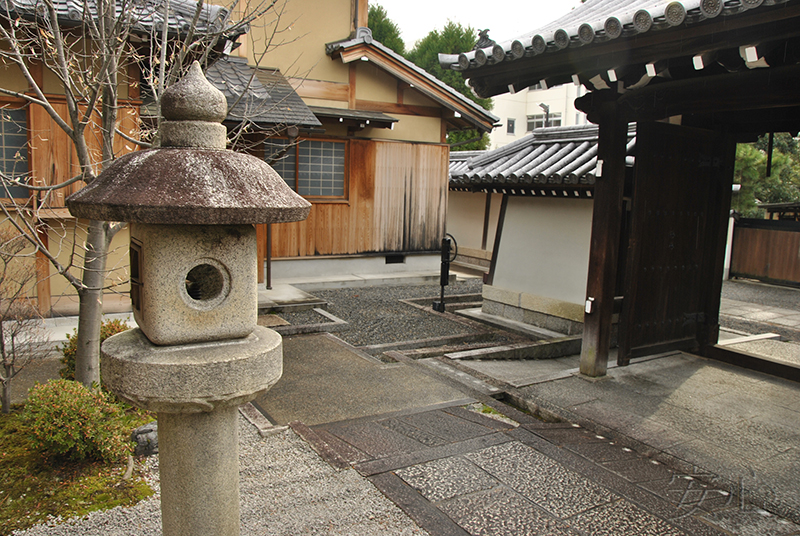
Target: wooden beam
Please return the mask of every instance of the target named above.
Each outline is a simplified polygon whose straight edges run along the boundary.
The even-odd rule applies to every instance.
[[[288,78],[289,83],[301,98],[311,98],[337,101],[348,102],[350,98],[350,87],[349,83],[340,83],[306,79],[296,78]]]
[[[352,62],[349,66],[349,92],[348,105],[349,109],[356,109],[356,94],[357,72],[357,64]]]
[[[411,115],[427,117],[442,117],[442,109],[437,107],[433,107],[409,105],[385,102],[356,99],[354,109],[366,111],[374,111],[393,114]]]
[[[484,284],[492,285],[496,269],[497,261],[499,254],[499,250],[509,196],[505,193],[502,198],[498,220],[489,271],[484,276]]]
[[[593,377],[606,375],[615,297],[619,249],[620,226],[623,215],[623,197],[626,169],[625,162],[628,124],[619,113],[615,102],[608,102],[602,108],[599,126],[598,155],[602,163],[602,170],[595,182],[590,253],[587,284],[587,302],[591,307],[584,317],[584,327],[580,366],[581,373]]]

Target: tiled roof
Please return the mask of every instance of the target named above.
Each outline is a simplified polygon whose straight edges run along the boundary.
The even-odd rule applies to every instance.
[[[141,33],[149,33],[154,30],[159,32],[163,23],[163,13],[166,0],[147,0],[139,2],[116,3],[117,18],[129,17],[134,31]],[[80,25],[84,20],[84,5],[88,12],[88,17],[95,19],[97,15],[97,0],[52,0],[59,22],[64,25]],[[183,34],[190,28],[198,3],[192,0],[169,0],[168,30],[173,34]],[[229,11],[221,6],[204,4],[195,31],[218,31],[224,28],[227,23]],[[24,17],[30,17],[47,12],[45,0],[0,0],[0,9],[4,15],[7,11],[12,16],[18,14]]]
[[[232,57],[221,58],[207,69],[206,75],[210,82],[225,94],[230,110],[227,121],[238,121],[246,120],[258,124],[297,126],[301,128],[318,127],[322,125],[278,70],[251,67],[244,58]]]
[[[333,55],[338,52],[347,50],[354,47],[367,45],[376,49],[396,63],[402,66],[416,76],[425,80],[439,91],[448,96],[452,101],[456,101],[463,107],[473,111],[482,117],[493,123],[500,122],[499,118],[476,103],[426,71],[372,38],[371,31],[367,28],[358,28],[355,38],[327,44],[325,52],[329,55]],[[451,106],[447,101],[429,93],[427,96],[451,109]]]
[[[499,44],[461,54],[438,54],[441,67],[463,71],[480,69],[480,67],[558,51],[571,47],[580,47],[605,42],[622,36],[626,37],[649,32],[655,32],[692,24],[722,16],[732,15],[751,10],[763,10],[772,5],[784,3],[789,0],[589,0],[560,18],[514,39],[503,41],[497,40]]]
[[[591,196],[591,187],[594,183],[597,164],[598,127],[594,125],[555,127],[536,129],[527,136],[500,148],[490,151],[450,152],[450,190],[498,191],[531,195],[566,196],[571,189],[573,195]],[[635,132],[630,130],[627,146],[627,165],[633,166],[633,150],[635,146]]]

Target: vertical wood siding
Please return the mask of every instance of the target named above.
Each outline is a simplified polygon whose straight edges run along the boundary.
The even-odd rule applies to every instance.
[[[735,229],[732,247],[730,275],[800,286],[800,223],[775,221],[771,228],[772,220],[740,220]]]
[[[77,155],[67,135],[40,106],[29,106],[30,147],[29,156],[29,165],[35,185],[56,185],[64,182],[80,172]],[[121,107],[118,112],[118,128],[134,138],[138,120],[138,110],[132,107]],[[101,158],[101,140],[99,122],[87,127],[85,135],[93,160],[99,163]],[[65,207],[64,199],[84,186],[79,182],[52,193],[46,205],[53,208]],[[114,151],[117,156],[136,150],[135,145],[116,135],[114,145]],[[52,106],[60,116],[69,120],[66,103],[55,101]],[[99,174],[99,168],[93,171]]]
[[[273,258],[303,256],[356,254],[363,253],[428,251],[437,250],[443,234],[447,199],[448,148],[444,146],[365,140],[349,141],[347,201],[331,203],[315,202],[306,221],[273,225]]]

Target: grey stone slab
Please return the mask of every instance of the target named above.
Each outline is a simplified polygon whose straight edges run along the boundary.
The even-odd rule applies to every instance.
[[[476,451],[492,446],[508,442],[512,440],[504,434],[496,433],[457,443],[449,443],[442,446],[398,454],[394,456],[373,460],[369,460],[358,464],[354,467],[362,474],[367,476],[390,471],[394,471],[434,460]]]
[[[800,526],[761,509],[752,507],[744,509],[734,507],[721,511],[714,512],[703,517],[707,522],[738,536],[779,536],[792,535],[800,533]]]
[[[488,376],[513,385],[518,385],[535,382],[537,378],[549,377],[553,374],[576,369],[579,365],[579,356],[571,356],[566,358],[539,360],[466,360],[460,361],[461,365],[470,368]]]
[[[699,439],[672,446],[666,452],[678,458],[689,462],[707,472],[718,475],[730,481],[737,482],[742,478],[749,477],[752,473],[752,462],[742,458],[737,454],[706,441]]]
[[[413,425],[400,418],[393,418],[391,419],[385,419],[378,422],[381,426],[415,440],[429,447],[441,446],[449,442],[437,435],[432,434]]]
[[[575,472],[565,468],[548,457],[521,443],[515,442],[490,448],[464,456],[469,460],[543,509],[556,516],[564,518],[609,502],[615,498],[612,493]]]
[[[495,430],[445,412],[436,411],[415,414],[406,416],[401,418],[402,421],[419,429],[439,437],[448,442],[453,442],[466,440],[495,432]]]
[[[569,407],[588,402],[596,399],[602,394],[592,388],[588,382],[577,377],[573,377],[560,380],[532,385],[519,389],[520,393],[524,396],[547,400],[560,407]]]
[[[685,532],[654,516],[625,500],[620,500],[583,513],[570,520],[572,525],[588,534],[595,536],[686,536]]]
[[[484,427],[497,431],[510,429],[515,426],[507,422],[458,406],[451,407],[443,409],[442,411],[466,420],[479,424]]]
[[[425,449],[426,445],[414,439],[386,428],[374,422],[359,423],[339,428],[327,430],[333,435],[338,437],[347,443],[375,458],[385,457],[403,452],[414,451]]]
[[[594,462],[599,463],[613,461],[629,460],[638,457],[637,453],[631,449],[615,443],[611,441],[603,441],[595,443],[572,444],[567,446],[570,450]]]
[[[310,426],[431,406],[462,401],[466,398],[462,392],[410,366],[402,364],[385,365],[376,360],[367,359],[352,347],[328,334],[283,337],[284,366],[282,378],[264,395],[257,398],[257,404],[274,423],[283,425],[298,419]]]
[[[557,428],[542,428],[538,427],[532,428],[523,424],[523,427],[530,430],[556,444],[561,445],[587,443],[602,443],[608,439],[604,437],[581,427]]]
[[[665,465],[657,461],[642,457],[619,461],[615,461],[604,463],[603,467],[614,472],[619,475],[628,480],[635,483],[659,480],[670,480],[674,473]]]
[[[520,536],[524,535],[553,536],[577,535],[562,522],[551,517],[537,509],[535,506],[513,491],[506,488],[495,488],[465,496],[461,496],[441,504],[439,508],[474,536]]]
[[[689,475],[674,474],[672,479],[641,482],[640,486],[654,493],[673,504],[688,514],[693,514],[700,510],[707,512],[730,507],[738,502],[735,495],[729,491],[718,488],[705,483],[695,476]]]
[[[647,417],[626,411],[621,411],[619,407],[602,400],[598,400],[572,408],[576,413],[586,419],[599,423],[639,442],[660,450],[676,444],[691,440],[695,437],[684,433],[674,427],[664,425]]]
[[[396,471],[397,475],[423,495],[429,501],[436,502],[471,493],[492,488],[501,485],[499,481],[489,475],[484,471],[462,457],[451,457],[432,461]]]

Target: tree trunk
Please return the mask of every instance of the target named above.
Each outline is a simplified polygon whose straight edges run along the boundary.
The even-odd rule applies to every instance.
[[[106,223],[101,221],[91,221],[87,233],[85,258],[83,276],[83,287],[79,293],[80,300],[79,315],[78,336],[75,366],[75,379],[87,387],[92,389],[93,384],[100,385],[100,370],[99,366],[100,348],[100,330],[102,319],[103,292],[108,244],[109,240]]]
[[[10,412],[10,378],[6,379],[8,380],[2,382],[2,414],[9,414]]]

